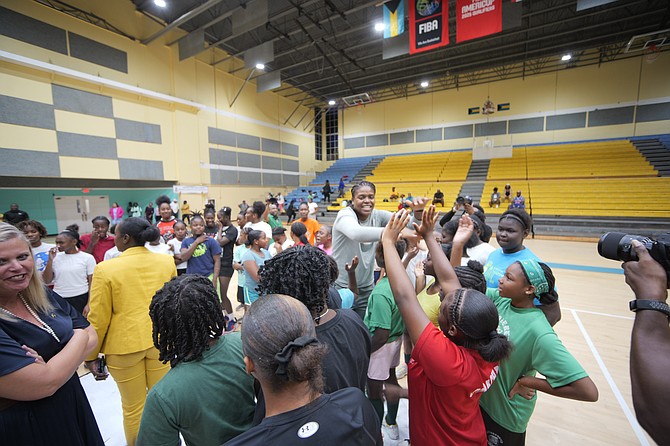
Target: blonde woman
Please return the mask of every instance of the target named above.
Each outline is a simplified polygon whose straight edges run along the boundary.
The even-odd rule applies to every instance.
[[[49,444],[86,445],[104,445],[91,409],[76,372],[86,355],[94,349],[97,342],[96,333],[83,316],[56,294],[44,287],[40,275],[35,273],[35,264],[29,243],[20,231],[8,223],[0,223],[0,437],[2,444],[15,445]]]

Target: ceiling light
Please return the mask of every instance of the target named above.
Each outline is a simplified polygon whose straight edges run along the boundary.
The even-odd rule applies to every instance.
[[[264,70],[265,66],[265,65],[261,63],[257,63],[255,66],[256,69],[260,70]]]
[[[328,105],[332,106],[336,105],[336,101],[331,99],[331,100],[328,101]]]
[[[569,54],[566,54],[561,57],[562,62],[563,61],[568,61],[573,57]]]
[[[379,32],[384,31],[385,27],[384,23],[380,22],[376,22],[374,26],[375,31]]]
[[[163,8],[166,7],[166,3],[165,0],[154,0],[154,3],[155,5]]]
[[[427,81],[422,81],[420,84],[421,87],[423,88],[427,88],[429,86],[429,82]]]

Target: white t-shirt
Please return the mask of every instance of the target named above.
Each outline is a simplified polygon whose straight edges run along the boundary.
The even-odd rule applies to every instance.
[[[96,262],[93,256],[82,251],[73,254],[67,254],[63,252],[59,252],[54,259],[52,265],[54,276],[54,291],[64,298],[75,297],[89,292],[88,276],[93,274]]]
[[[173,251],[170,249],[170,245],[166,243],[161,243],[157,245],[151,245],[148,241],[147,243],[146,241],[145,246],[149,251],[160,254],[164,254],[172,256],[174,255]]]
[[[32,247],[33,254],[36,268],[39,272],[43,272],[48,262],[49,252],[50,249],[55,247],[55,244],[45,243],[43,241],[39,247]]]
[[[257,230],[265,232],[267,238],[271,241],[272,241],[272,229],[270,225],[266,222],[262,221],[258,221],[260,222],[254,223],[249,222],[245,224],[244,228],[250,227],[253,230]]]
[[[114,258],[118,257],[121,253],[116,246],[114,246],[105,252],[103,260],[104,261]]]
[[[291,238],[287,237],[285,241],[282,245],[282,252],[287,249],[294,245],[294,241]],[[269,252],[271,256],[275,256],[277,253],[276,247],[277,243],[273,243],[268,249]]]
[[[180,254],[181,250],[182,241],[180,241],[175,238],[172,238],[167,244],[173,247],[173,256],[175,252]],[[179,270],[183,269],[184,271],[187,267],[188,263],[188,261],[186,261],[181,263],[177,264],[176,268]]]
[[[482,243],[474,247],[466,249],[466,252],[469,258],[462,258],[462,264],[467,265],[468,260],[476,260],[483,266],[487,263],[489,255],[497,249],[488,243]]]
[[[318,206],[318,204],[314,202],[310,202],[312,203],[308,203],[308,210],[309,208],[308,215],[311,216],[315,216],[317,212]]]

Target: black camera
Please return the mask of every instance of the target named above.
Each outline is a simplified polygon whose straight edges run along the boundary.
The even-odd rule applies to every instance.
[[[637,261],[638,258],[632,244],[632,240],[636,240],[643,244],[654,260],[664,267],[668,276],[668,283],[670,283],[670,233],[663,234],[655,240],[649,237],[613,232],[608,232],[601,237],[598,243],[598,251],[599,255],[605,258],[624,262],[631,261]]]

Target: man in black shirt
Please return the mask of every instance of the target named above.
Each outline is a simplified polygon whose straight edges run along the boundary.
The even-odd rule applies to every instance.
[[[20,210],[17,203],[12,203],[9,211],[4,212],[4,221],[11,224],[15,226],[20,222],[28,220],[29,216],[27,212]]]

